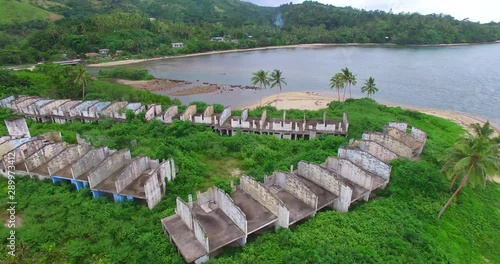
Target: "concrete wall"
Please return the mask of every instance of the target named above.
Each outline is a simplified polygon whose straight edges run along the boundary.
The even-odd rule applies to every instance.
[[[142,156],[135,159],[132,162],[116,179],[115,183],[116,189],[118,193],[120,192],[127,186],[140,176],[145,170],[149,169],[149,158],[147,157]]]
[[[325,165],[327,168],[334,171],[341,175],[341,176],[366,189],[371,190],[373,189],[372,179],[372,175],[358,166],[352,162],[346,159],[331,156],[327,158]]]
[[[359,143],[359,148],[364,151],[368,153],[385,162],[388,162],[394,159],[397,159],[398,157],[395,153],[385,147],[374,141],[364,140],[360,140]]]
[[[128,103],[129,102],[115,102],[104,108],[100,114],[100,116],[111,117],[112,117],[117,113],[120,111],[126,111],[126,109],[124,109]]]
[[[69,101],[65,103],[57,108],[53,109],[52,111],[52,115],[59,116],[68,116],[71,114],[69,113],[71,108],[81,103],[81,101]]]
[[[266,122],[267,118],[267,110],[263,110],[260,120],[260,128],[262,129]]]
[[[398,129],[389,127],[386,127],[384,132],[400,141],[411,148],[413,148],[415,145],[416,141],[414,137],[406,132],[407,131],[402,131]]]
[[[42,134],[38,136],[37,135],[37,139],[39,138],[47,141],[56,142],[61,142],[62,140],[62,136],[60,132],[49,132]]]
[[[82,111],[88,111],[88,109],[97,103],[99,102],[97,101],[84,101],[82,102],[72,107],[71,107],[69,112],[71,117],[81,117],[82,115]]]
[[[343,115],[343,126],[345,130],[346,134],[348,132],[349,126],[348,116],[347,113],[344,112]],[[339,129],[340,131],[340,126]]]
[[[59,143],[55,143],[44,146],[44,147],[30,156],[26,159],[25,160],[26,167],[28,170],[28,172],[35,168],[36,168],[46,163],[64,150],[67,146],[68,145],[64,142],[57,142]]]
[[[30,138],[19,138],[15,139],[11,139],[4,142],[0,144],[0,157],[1,157],[12,151],[25,143],[30,141]]]
[[[407,125],[407,123],[399,122],[390,122],[388,126],[392,128],[395,128],[401,131],[402,131],[406,132],[407,130],[408,123]]]
[[[147,110],[145,114],[145,117],[146,121],[149,121],[153,119],[162,112],[162,108],[161,105],[153,104],[151,105],[149,105]]]
[[[161,185],[157,176],[158,175],[153,175],[145,182],[144,187],[147,204],[149,209],[153,209],[161,200],[163,194],[161,190]]]
[[[43,116],[49,115],[52,115],[54,109],[56,109],[67,102],[71,100],[67,99],[64,99],[62,100],[56,100],[49,103],[39,108],[39,114]]]
[[[11,102],[16,99],[15,98],[12,94],[11,96],[9,96],[0,100],[0,106],[3,107],[8,107],[10,103]]]
[[[413,156],[412,152],[412,148],[403,143],[395,138],[391,136],[382,134],[382,133],[373,132],[369,132],[367,133],[363,133],[362,138],[364,140],[371,140],[377,142],[390,150],[399,156],[409,158]]]
[[[209,105],[204,111],[202,115],[194,116],[194,121],[195,123],[208,124],[212,124],[213,120],[213,116],[214,110],[212,105]]]
[[[22,161],[33,154],[34,153],[39,150],[45,145],[45,141],[43,140],[31,140],[20,145],[16,148],[3,155],[3,160],[6,160],[9,153],[13,153],[8,157],[14,157],[14,163],[18,164],[17,163]],[[2,152],[1,150],[0,153]]]
[[[247,235],[247,222],[245,213],[237,206],[234,203],[233,199],[226,194],[226,193],[214,186],[213,188],[214,198],[215,202],[224,213]]]
[[[192,116],[196,114],[197,110],[197,109],[196,105],[191,105],[181,114],[180,119],[182,121],[190,121],[192,120]]]
[[[90,188],[94,188],[101,182],[105,179],[112,173],[121,167],[126,161],[131,159],[130,151],[127,148],[126,150],[122,150],[115,153],[105,159],[94,171],[90,173],[88,177],[90,186]]]
[[[72,170],[73,178],[77,178],[91,169],[102,162],[109,154],[109,150],[106,148],[100,148],[98,149],[93,149],[86,153],[85,155],[72,165]]]
[[[56,172],[73,163],[77,161],[87,153],[91,148],[89,145],[75,145],[68,147],[60,153],[57,157],[50,160],[47,164],[48,170],[51,176]]]
[[[354,149],[343,147],[338,148],[338,157],[347,159],[364,169],[370,172],[375,175],[379,176],[389,181],[391,170],[391,166],[378,159],[372,155],[368,153],[358,149]]]
[[[205,249],[208,253],[210,251],[208,235],[207,234],[204,230],[202,226],[198,220],[193,215],[192,224],[192,229],[194,232],[196,238],[201,244]]]
[[[189,206],[183,201],[178,197],[177,196],[176,203],[176,208],[175,210],[176,214],[180,216],[184,223],[188,226],[190,230],[193,230],[193,215],[191,211]]]
[[[284,206],[283,202],[260,183],[254,180],[247,176],[240,176],[240,183],[239,187],[248,194],[254,199],[261,204],[278,217],[278,224],[283,227],[288,228],[289,224],[289,210]]]
[[[313,192],[302,182],[294,175],[285,173],[281,171],[277,171],[271,176],[265,178],[265,185],[269,186],[268,183],[274,184],[280,186],[288,192],[303,202],[316,210],[317,210],[318,200],[317,195]]]
[[[174,105],[174,106],[169,107],[165,112],[161,118],[158,118],[164,123],[165,123],[169,124],[173,122],[173,117],[178,114],[178,106]]]
[[[220,116],[219,125],[223,125],[227,119],[231,116],[231,107],[226,107],[223,111],[221,115]]]
[[[328,191],[336,195],[336,196],[340,196],[340,184],[338,179],[330,172],[322,168],[318,165],[309,163],[302,161],[298,162],[297,174],[313,182],[322,187]]]
[[[10,136],[15,138],[18,137],[25,137],[30,138],[31,136],[25,118],[21,117],[22,118],[15,118],[7,119],[4,121]]]

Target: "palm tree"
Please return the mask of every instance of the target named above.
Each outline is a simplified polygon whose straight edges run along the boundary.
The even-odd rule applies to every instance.
[[[375,79],[373,77],[369,77],[368,81],[367,79],[364,85],[361,89],[362,94],[363,93],[367,92],[368,97],[370,97],[380,90],[376,87],[375,83]]]
[[[348,86],[350,93],[350,98],[352,97],[351,88],[352,85],[356,85],[357,81],[356,80],[356,75],[349,71],[348,67],[341,69],[343,75],[344,83]],[[345,99],[345,89],[344,91],[344,101]]]
[[[478,129],[483,134],[477,133],[477,136],[468,135],[459,139],[452,147],[448,149],[447,154],[443,157],[444,163],[442,170],[452,181],[450,189],[454,186],[457,180],[462,177],[459,186],[443,207],[438,214],[438,219],[465,185],[469,184],[474,187],[480,184],[485,187],[488,177],[500,173],[500,160],[499,143],[490,137],[494,131],[489,126],[489,121],[482,126],[476,124],[472,126],[474,130]]]
[[[82,88],[82,99],[84,99],[85,95],[85,88],[88,84],[88,82],[90,78],[90,76],[83,66],[80,64],[78,64],[76,70],[76,77],[75,75],[74,83]]]
[[[279,90],[278,97],[277,96],[276,107],[279,100],[279,98],[282,88],[282,84],[283,84],[287,85],[281,71],[277,69],[275,69],[271,74],[271,76],[269,80],[269,81],[273,82],[271,84],[271,88],[273,88],[276,86],[278,86]]]
[[[344,89],[344,85],[343,76],[341,73],[336,73],[330,80],[330,88],[334,88],[337,90],[338,94],[338,101],[340,101],[340,90]]]
[[[262,86],[264,86],[264,90],[269,84],[268,72],[267,72],[263,70],[259,70],[259,71],[253,73],[253,76],[251,80],[254,86],[255,85],[259,84],[259,90],[263,89],[262,88]],[[262,103],[262,96],[260,99],[260,106]]]

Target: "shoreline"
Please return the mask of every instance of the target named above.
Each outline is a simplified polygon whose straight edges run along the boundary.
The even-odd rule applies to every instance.
[[[393,43],[322,43],[300,44],[276,46],[256,47],[258,48],[241,49],[221,50],[187,54],[172,56],[155,57],[143,59],[131,59],[91,64],[86,65],[89,67],[108,67],[133,64],[149,61],[163,60],[193,57],[228,53],[247,52],[263,50],[285,49],[290,48],[305,48],[328,47],[353,46],[369,46],[410,47],[439,47],[462,46],[492,44],[496,44],[500,43],[500,40],[495,42],[475,43],[461,43],[439,44],[410,44],[400,45]]]
[[[262,105],[265,106],[267,105],[274,106],[279,109],[317,110],[327,108],[327,104],[332,101],[338,101],[337,98],[329,96],[324,96],[316,92],[290,92],[286,93],[281,93],[278,100],[278,95],[274,95],[262,98]],[[415,111],[449,120],[461,126],[466,130],[471,131],[468,125],[476,123],[484,124],[486,121],[485,119],[467,114],[432,108],[416,107],[392,103],[380,102],[380,104],[383,104],[389,107],[400,107],[405,110],[410,110]],[[261,102],[257,102],[246,106],[239,109],[247,108],[252,109],[258,107]],[[492,128],[495,132],[495,136],[500,135],[500,129],[490,124]]]

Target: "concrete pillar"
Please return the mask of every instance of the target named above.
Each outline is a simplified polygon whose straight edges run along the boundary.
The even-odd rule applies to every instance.
[[[290,165],[290,173],[293,173],[294,166],[292,165]]]
[[[363,200],[366,201],[370,200],[369,199],[370,193],[369,192],[363,196]]]
[[[96,198],[104,195],[103,194],[103,193],[99,191],[93,190],[92,191],[93,197]]]
[[[62,179],[55,177],[51,177],[51,178],[53,182],[53,183],[57,183],[62,181]]]
[[[244,246],[247,242],[247,236],[244,237],[238,240],[238,244],[241,246]]]
[[[130,196],[126,196],[127,200],[130,201],[134,201],[134,197]]]
[[[188,205],[191,209],[193,206],[193,199],[191,194],[189,194],[188,197]]]

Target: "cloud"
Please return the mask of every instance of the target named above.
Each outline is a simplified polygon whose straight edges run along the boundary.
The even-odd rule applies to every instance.
[[[417,12],[423,14],[441,13],[450,15],[460,20],[467,18],[471,21],[479,21],[485,23],[492,21],[500,22],[500,1],[496,0],[452,1],[454,0],[420,0],[416,1],[402,0],[318,0],[318,2],[339,6],[350,6],[362,9],[373,10],[377,9],[387,11],[392,9],[394,13],[407,12]],[[298,3],[304,1],[268,0],[246,0],[259,5],[270,6],[278,6],[282,4],[293,2]]]

